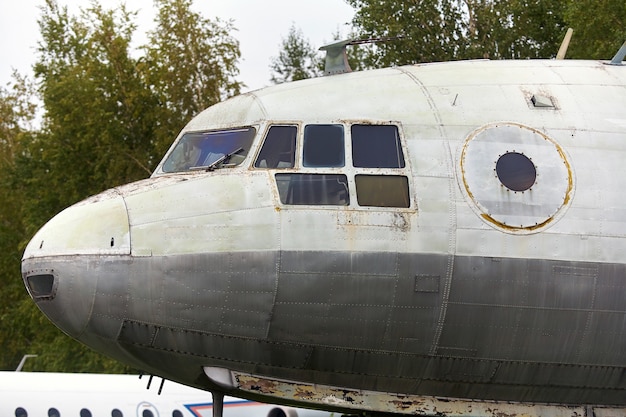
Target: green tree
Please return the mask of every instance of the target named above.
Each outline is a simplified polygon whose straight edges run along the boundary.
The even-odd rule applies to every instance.
[[[66,8],[59,8],[55,0],[48,0],[42,11],[40,24],[43,40],[39,46],[35,74],[38,79],[45,111],[40,134],[32,146],[30,155],[37,175],[32,181],[41,183],[31,185],[54,192],[46,192],[32,201],[34,207],[43,205],[43,212],[53,213],[78,200],[107,188],[148,176],[156,160],[152,140],[154,130],[151,110],[157,103],[151,91],[142,79],[136,60],[131,57],[129,45],[134,28],[131,14],[123,7],[106,11],[95,3],[78,18],[69,15]],[[32,220],[38,228],[42,221]]]
[[[40,130],[28,136],[10,174],[13,189],[20,190],[20,209],[18,215],[22,222],[22,239],[28,239],[46,220],[66,206],[103,189],[147,176],[150,172],[149,163],[154,160],[152,145],[152,122],[142,117],[156,102],[138,74],[135,60],[130,57],[129,46],[133,27],[131,14],[123,7],[115,11],[105,11],[95,3],[79,17],[70,16],[65,8],[59,8],[55,1],[49,0],[43,8],[39,24],[43,39],[39,46],[35,72],[44,109]],[[35,353],[46,359],[37,361],[39,370],[83,371],[88,370],[111,371],[124,369],[120,364],[106,358],[71,340],[48,322],[27,297],[22,284],[21,297],[14,300],[13,307],[18,316],[13,322],[21,337],[14,340],[21,342],[21,350],[14,346],[14,354]],[[19,257],[12,269],[19,274]]]
[[[0,89],[0,197],[4,204],[0,216],[0,282],[4,302],[0,310],[0,340],[3,350],[0,356],[0,367],[13,370],[24,353],[39,354],[38,360],[27,362],[26,369],[66,371],[126,371],[125,367],[94,352],[65,336],[42,315],[25,291],[19,272],[21,254],[26,242],[46,221],[63,208],[85,197],[114,186],[147,177],[186,121],[206,107],[240,90],[240,83],[235,80],[239,55],[238,43],[229,35],[233,25],[211,22],[190,11],[191,2],[184,0],[155,0],[159,11],[149,45],[137,51],[131,51],[135,15],[122,6],[113,10],[105,10],[95,0],[77,15],[71,15],[54,0],[46,0],[39,19],[41,37],[34,69],[43,112],[37,129],[30,122],[35,114],[26,82],[16,83],[14,90]]]
[[[237,65],[240,57],[239,42],[229,34],[235,30],[231,22],[212,21],[191,10],[191,0],[155,0],[155,6],[159,11],[156,20],[156,29],[149,34],[149,44],[145,48],[146,56],[141,69],[145,74],[151,88],[157,94],[158,102],[155,138],[160,153],[165,152],[176,135],[188,120],[206,108],[228,97],[239,94],[242,84],[235,79],[239,73]]]
[[[15,158],[21,151],[20,145],[24,135],[33,130],[33,125],[37,108],[35,101],[35,92],[34,87],[30,81],[25,77],[16,72],[12,74],[13,82],[6,85],[10,88],[0,87],[0,167],[10,167],[14,166]]]
[[[389,0],[385,1],[367,0],[346,0],[357,10],[352,23],[360,38],[391,38],[386,42],[378,43],[368,48],[365,67],[382,67],[422,62],[455,59],[460,47],[458,41],[462,36],[461,28],[458,23],[462,16],[462,11],[456,2],[449,0]]]
[[[305,79],[320,76],[323,72],[323,63],[318,56],[317,52],[308,40],[304,38],[301,30],[293,24],[289,30],[287,37],[282,39],[279,55],[273,58],[270,67],[272,72],[271,76],[271,80],[274,84]]]
[[[369,49],[367,66],[376,67],[426,62],[476,58],[550,58],[555,56],[565,29],[563,21],[563,2],[547,0],[428,0],[420,1],[388,0],[384,1],[368,0],[347,0],[356,10],[353,25],[361,37],[392,38],[389,42],[380,43]]]
[[[565,31],[563,18],[564,6],[563,1],[541,0],[465,0],[466,18],[463,24],[466,44],[465,53],[461,58],[476,58],[480,57],[502,59],[553,58],[556,54]]]
[[[13,76],[14,82],[5,87],[0,87],[0,199],[2,206],[0,213],[0,289],[3,301],[0,308],[0,369],[14,369],[18,364],[22,355],[26,353],[32,336],[22,317],[31,313],[37,309],[28,298],[20,276],[20,246],[24,238],[24,229],[21,217],[22,196],[23,190],[17,187],[13,179],[13,174],[16,164],[30,135],[36,109],[33,98],[34,92],[32,84],[15,72]]]
[[[606,0],[602,1],[586,0],[568,0],[565,15],[568,26],[573,28],[574,32],[567,55],[568,58],[590,59],[611,59],[626,39],[626,2],[619,0]]]

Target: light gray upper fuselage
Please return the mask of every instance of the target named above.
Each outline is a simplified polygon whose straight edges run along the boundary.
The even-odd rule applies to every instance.
[[[216,389],[208,369],[224,369],[233,380],[220,388],[242,396],[276,397],[288,402],[299,399],[246,384],[243,376],[365,391],[502,401],[626,405],[626,193],[626,67],[588,61],[471,61],[412,66],[339,75],[275,86],[238,96],[205,110],[184,128],[165,160],[186,133],[253,127],[255,138],[232,167],[169,173],[162,162],[150,179],[109,190],[65,210],[43,227],[26,248],[22,268],[26,284],[41,310],[69,335],[100,351],[139,368],[194,386]],[[396,128],[404,164],[376,168],[358,161],[355,125]],[[338,126],[343,133],[343,162],[325,165],[306,162],[303,131],[310,126]],[[268,168],[259,162],[264,139],[272,126],[293,126],[297,132],[293,166]],[[306,182],[308,194],[329,193],[327,197],[296,196],[301,182]],[[32,282],[40,280],[43,293],[33,294]],[[520,175],[532,178],[527,184],[515,180]],[[399,411],[380,406],[379,411]]]

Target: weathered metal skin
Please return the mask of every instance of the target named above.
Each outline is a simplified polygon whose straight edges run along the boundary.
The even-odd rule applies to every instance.
[[[408,67],[341,75],[278,86],[246,94],[210,108],[191,121],[183,132],[253,125],[258,133],[244,162],[234,168],[166,174],[160,165],[151,179],[110,190],[67,209],[42,228],[25,251],[22,268],[25,283],[40,309],[66,333],[101,352],[139,368],[188,384],[243,396],[340,410],[457,415],[543,414],[548,404],[557,404],[551,415],[579,415],[586,405],[626,408],[626,228],[623,191],[626,187],[626,68],[596,62],[562,61],[489,62],[481,61]],[[411,201],[407,208],[360,207],[351,181],[349,206],[282,205],[274,179],[275,172],[340,173],[354,176],[349,151],[345,168],[305,168],[298,158],[294,169],[256,169],[253,163],[270,124],[334,123],[397,123],[406,157]],[[514,191],[502,185],[495,163],[507,152],[531,161],[535,169],[532,186]],[[54,276],[46,295],[37,294],[29,279]],[[534,107],[533,96],[545,97],[553,107]]]

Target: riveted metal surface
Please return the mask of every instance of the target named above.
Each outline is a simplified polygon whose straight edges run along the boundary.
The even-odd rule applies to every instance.
[[[27,247],[22,264],[23,275],[54,273],[55,296],[35,300],[43,312],[61,328],[87,345],[136,368],[210,390],[230,379],[229,394],[332,409],[492,417],[620,415],[626,405],[626,309],[623,298],[626,288],[626,224],[624,214],[626,73],[620,68],[593,62],[569,61],[481,61],[412,66],[308,80],[263,89],[212,107],[192,121],[184,131],[255,125],[258,134],[245,161],[236,167],[171,174],[156,170],[153,178],[100,194],[69,210],[80,217],[51,222],[39,234],[59,239],[56,248],[37,238]],[[345,129],[346,167],[302,167],[302,134],[297,135],[295,165],[285,170],[254,168],[254,160],[269,124],[296,124],[301,131],[307,124],[342,124]],[[398,125],[406,163],[404,168],[353,168],[349,125],[366,122]],[[274,177],[277,172],[345,175],[350,205],[282,204]],[[409,207],[359,207],[355,175],[406,175],[411,199]],[[519,159],[530,168],[532,181],[513,182],[497,167],[504,154]],[[555,108],[537,110],[529,103],[533,94],[550,96]],[[202,369],[222,368],[218,381],[210,382]],[[280,385],[291,380],[300,387]]]
[[[563,149],[553,140],[539,130],[516,123],[496,123],[481,127],[470,134],[463,145],[459,167],[462,186],[468,199],[477,212],[485,221],[503,231],[519,233],[535,233],[548,227],[557,217],[558,213],[566,207],[573,196],[574,184],[573,172]],[[506,186],[496,172],[496,166],[499,158],[508,154],[524,155],[534,166],[536,171],[536,180],[527,189],[515,191]]]

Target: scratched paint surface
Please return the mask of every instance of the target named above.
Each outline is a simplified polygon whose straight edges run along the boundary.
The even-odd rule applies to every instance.
[[[25,250],[23,276],[54,275],[56,296],[38,300],[39,307],[68,334],[109,355],[172,378],[206,388],[200,369],[213,366],[240,373],[239,392],[344,408],[354,403],[363,410],[418,412],[434,415],[475,412],[480,416],[543,415],[541,403],[559,403],[547,415],[590,415],[584,404],[625,405],[626,334],[623,295],[626,290],[626,203],[624,195],[626,145],[624,141],[625,75],[623,68],[578,61],[469,62],[423,65],[348,74],[281,85],[247,94],[206,110],[181,132],[251,126],[259,132],[245,160],[237,167],[168,175],[158,168],[151,179],[112,190],[66,210],[42,229]],[[390,170],[353,168],[348,132],[345,143],[346,166],[329,168],[305,167],[299,152],[292,169],[255,169],[254,162],[270,124],[290,124],[302,131],[307,124],[341,124],[347,133],[352,123],[396,124],[407,165],[398,172],[407,176],[410,200],[407,208],[359,206],[355,175],[388,175]],[[281,173],[322,173],[347,177],[348,206],[282,204],[274,175]],[[483,179],[502,191],[492,170],[503,152],[529,155],[537,170],[536,185],[516,197],[491,196]],[[482,140],[481,132],[499,133],[520,127],[525,133],[515,146],[496,140],[490,146],[472,148]],[[532,97],[546,98],[552,107],[534,107]],[[546,144],[550,155],[530,155]],[[610,416],[609,408],[596,408],[596,415]],[[481,398],[493,401],[467,401],[460,398]],[[95,223],[104,212],[102,227]],[[282,386],[282,381],[302,381]]]

